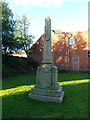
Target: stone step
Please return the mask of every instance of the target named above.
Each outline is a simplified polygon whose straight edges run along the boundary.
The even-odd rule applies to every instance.
[[[58,103],[62,103],[64,95],[64,91],[63,91],[60,97],[56,97],[48,96],[37,95],[33,94],[29,94],[29,98],[36,100],[47,102],[53,102]]]
[[[47,96],[56,97],[60,97],[62,94],[62,87],[58,87],[58,89],[56,90],[45,89],[35,88],[35,87],[31,89],[31,94],[38,95]]]

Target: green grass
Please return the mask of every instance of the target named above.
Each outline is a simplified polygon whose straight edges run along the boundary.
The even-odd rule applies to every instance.
[[[29,99],[28,96],[29,93],[31,88],[34,87],[36,76],[33,74],[20,75],[15,77],[10,78],[3,80],[3,90],[1,91],[2,101],[3,99],[2,106],[2,114],[3,118],[88,118],[88,84],[90,81],[88,81],[88,76],[87,74],[73,73],[62,73],[64,74],[59,74],[58,79],[58,81],[59,85],[63,86],[63,89],[65,93],[64,99],[62,104],[56,103],[50,103],[33,100]]]

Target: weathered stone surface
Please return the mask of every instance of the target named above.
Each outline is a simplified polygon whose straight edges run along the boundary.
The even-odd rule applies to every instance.
[[[57,86],[58,77],[57,73],[58,75],[57,67],[54,66],[50,64],[43,64],[43,65],[38,67],[37,73],[36,77],[37,75],[36,79],[36,83],[39,87],[40,85],[40,88],[49,88],[51,86]]]
[[[56,97],[49,96],[45,96],[32,94],[29,94],[29,97],[32,99],[46,102],[53,102],[58,103],[62,103],[64,95],[64,92],[61,93],[63,94],[59,97],[54,96]]]
[[[57,90],[53,89],[47,89],[35,88],[36,87],[32,88],[32,94],[37,95],[47,96],[56,97],[60,97],[62,94],[62,87],[59,87],[59,85]]]
[[[51,64],[53,63],[52,58],[51,45],[51,19],[48,17],[46,17],[45,20],[45,27],[44,40],[44,46],[43,55],[43,59],[42,63],[46,63]]]
[[[62,90],[62,86],[61,88],[58,84],[58,72],[57,67],[53,65],[52,57],[51,46],[51,21],[49,17],[48,16],[45,20],[45,29],[44,44],[43,58],[42,65],[38,67],[36,75],[36,83],[35,87],[31,89],[31,93],[29,94],[29,98],[37,100],[39,100],[47,102],[51,102],[62,103],[62,101],[64,96],[64,92]]]

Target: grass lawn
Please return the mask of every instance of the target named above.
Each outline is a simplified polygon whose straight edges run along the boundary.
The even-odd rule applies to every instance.
[[[75,73],[64,73],[58,75],[58,81],[59,85],[63,86],[63,89],[65,93],[64,99],[62,104],[58,103],[50,103],[33,100],[32,100],[28,98],[28,94],[30,93],[30,89],[33,87],[36,82],[35,81],[36,78],[34,74],[29,74],[21,75],[3,80],[2,88],[3,86],[2,94],[1,94],[3,102],[2,103],[2,117],[5,118],[88,118],[88,83],[90,83],[90,81],[88,81],[88,76],[87,74]]]

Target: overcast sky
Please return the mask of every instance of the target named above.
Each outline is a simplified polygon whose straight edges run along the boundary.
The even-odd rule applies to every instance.
[[[49,16],[51,19],[51,25],[52,30],[60,29],[66,32],[73,31],[87,31],[88,29],[88,1],[90,0],[4,0],[9,3],[9,5],[13,12],[16,18],[16,15],[18,15],[22,16],[23,14],[27,16],[30,22],[30,26],[29,30],[30,34],[32,34],[37,37],[34,39],[37,40],[44,32],[45,17]]]

